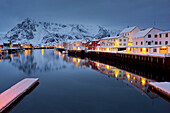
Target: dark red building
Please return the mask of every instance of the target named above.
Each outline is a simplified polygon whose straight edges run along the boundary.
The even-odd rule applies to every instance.
[[[13,44],[12,47],[21,47],[21,44]]]
[[[0,48],[3,48],[3,45],[0,45]]]
[[[101,45],[99,44],[100,40],[95,40],[97,39],[93,40],[89,43],[88,50],[96,50],[96,47]]]

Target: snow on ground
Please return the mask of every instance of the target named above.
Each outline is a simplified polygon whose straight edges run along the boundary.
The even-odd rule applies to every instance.
[[[155,87],[156,88],[160,89],[164,91],[169,94],[170,94],[170,82],[150,82],[149,84]]]

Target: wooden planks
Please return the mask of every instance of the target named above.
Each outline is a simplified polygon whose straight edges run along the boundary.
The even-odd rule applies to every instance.
[[[9,106],[17,99],[25,93],[36,84],[39,80],[39,78],[27,78],[19,82],[7,90],[0,94],[0,112],[2,112]]]

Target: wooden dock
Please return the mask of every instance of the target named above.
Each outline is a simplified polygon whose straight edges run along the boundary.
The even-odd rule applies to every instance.
[[[20,97],[24,94],[30,89],[37,83],[38,83],[39,79],[37,78],[27,78],[19,82],[7,90],[0,94],[0,112],[6,111],[4,110],[6,109]]]
[[[150,82],[149,85],[151,87],[151,91],[152,90],[157,93],[160,93],[162,95],[166,96],[166,97],[169,101],[170,97],[170,82]]]

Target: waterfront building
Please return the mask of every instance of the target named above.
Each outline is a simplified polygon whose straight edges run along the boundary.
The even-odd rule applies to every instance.
[[[140,28],[136,26],[129,27],[128,25],[128,27],[124,29],[120,32],[120,36],[121,35],[127,38],[128,38],[128,46],[131,46],[133,42],[133,37],[136,33],[140,31]]]
[[[88,42],[84,39],[78,39],[80,40],[75,40],[72,44],[72,49],[75,50],[85,50],[86,47],[84,45]]]
[[[149,29],[145,29],[140,31],[134,35],[133,40],[133,45],[131,47],[127,47],[127,52],[134,53],[148,54],[152,54],[156,53],[157,54],[162,53],[166,53],[166,54],[170,53],[170,37],[167,35],[170,35],[170,33],[168,30],[167,32],[154,28],[147,28]]]
[[[128,38],[124,36],[119,35],[121,36],[108,37],[102,38],[100,41],[100,50],[103,51],[119,51],[126,50],[126,46],[128,45]]]
[[[100,42],[99,44],[100,40],[98,39],[94,39],[89,43],[88,50],[99,50]],[[97,47],[98,47],[98,48],[97,49]]]
[[[12,48],[16,49],[20,49],[21,48],[21,44],[14,43],[13,45],[12,43]]]

